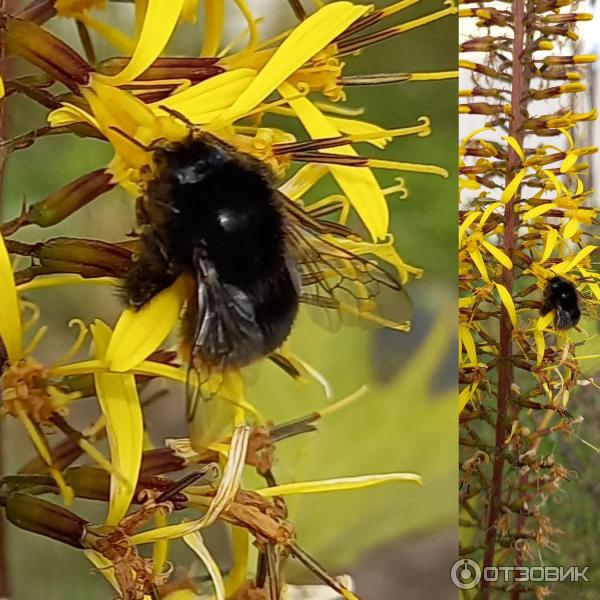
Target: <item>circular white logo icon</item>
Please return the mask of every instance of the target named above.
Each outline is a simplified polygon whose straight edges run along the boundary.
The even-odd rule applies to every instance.
[[[456,587],[460,589],[472,589],[477,586],[481,578],[481,570],[478,564],[474,561],[470,559],[460,559],[454,563],[451,569],[451,580]]]

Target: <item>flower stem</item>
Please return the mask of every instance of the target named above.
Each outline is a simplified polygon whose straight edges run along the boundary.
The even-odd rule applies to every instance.
[[[512,325],[507,309],[503,305],[500,320],[500,339],[498,363],[497,412],[495,428],[495,446],[489,510],[484,552],[484,569],[493,565],[498,520],[501,505],[504,461],[504,446],[507,433],[506,416],[513,381],[512,348]],[[523,126],[527,109],[527,93],[531,76],[530,68],[523,56],[528,34],[526,30],[528,16],[525,0],[513,0],[514,38],[512,52],[512,67],[511,114],[509,120],[509,133],[522,148],[524,136]],[[504,228],[503,249],[506,255],[512,259],[517,240],[518,218],[514,208],[520,197],[518,189],[512,199],[507,202],[504,209]],[[509,184],[521,167],[521,161],[515,150],[509,144],[505,186]],[[501,281],[512,297],[514,262],[511,270],[503,266]],[[481,581],[481,600],[488,600],[490,594],[489,581]]]

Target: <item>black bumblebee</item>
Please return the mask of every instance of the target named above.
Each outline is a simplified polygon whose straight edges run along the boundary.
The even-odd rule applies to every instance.
[[[579,321],[581,316],[581,312],[579,295],[574,285],[566,279],[557,276],[548,280],[547,284],[544,290],[543,301],[541,310],[541,314],[545,315],[555,309],[554,322],[555,328],[559,330],[565,330],[576,326]]]
[[[243,367],[266,355],[281,365],[275,353],[289,335],[301,303],[318,306],[333,315],[383,324],[403,323],[410,314],[410,303],[399,282],[373,261],[345,249],[342,242],[354,239],[351,231],[342,225],[324,220],[323,216],[288,199],[276,189],[273,175],[265,164],[191,125],[189,135],[181,142],[156,141],[148,148],[153,158],[143,174],[143,193],[137,203],[137,217],[140,227],[139,251],[124,282],[124,291],[128,304],[137,310],[184,274],[193,282],[193,292],[188,299],[182,324],[183,347],[189,354],[189,366],[198,374]],[[389,307],[383,307],[386,296]]]

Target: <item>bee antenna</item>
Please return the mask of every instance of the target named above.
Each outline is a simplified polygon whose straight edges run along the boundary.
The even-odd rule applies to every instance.
[[[110,130],[114,131],[133,144],[139,148],[145,151],[150,151],[151,147],[144,145],[129,134],[119,128],[115,126],[109,126]]]
[[[184,123],[186,125],[191,128],[194,128],[195,126],[190,120],[190,119],[180,112],[164,105],[159,105],[159,108],[164,111],[168,114]]]

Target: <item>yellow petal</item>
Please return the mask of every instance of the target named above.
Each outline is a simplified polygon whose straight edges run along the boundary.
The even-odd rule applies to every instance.
[[[507,136],[505,139],[511,147],[517,154],[523,163],[525,160],[525,155],[520,145],[515,138],[511,136]]]
[[[0,283],[1,297],[0,301],[1,305],[0,312],[0,338],[4,344],[10,361],[14,363],[22,357],[22,327],[19,301],[11,264],[10,257],[6,249],[2,235],[0,233]]]
[[[556,191],[560,194],[569,195],[568,191],[565,186],[561,183],[553,172],[549,170],[543,170],[544,175],[550,180],[552,184]]]
[[[185,0],[171,0],[167,3],[163,0],[148,0],[147,6],[142,27],[137,44],[129,62],[120,73],[113,76],[96,75],[105,83],[114,86],[130,82],[146,70],[159,56],[166,46],[175,28],[183,8]]]
[[[195,123],[202,124],[208,123],[231,105],[256,77],[256,70],[245,68],[235,70],[222,73],[192,86],[163,100],[153,103],[152,107],[159,111],[159,106],[165,106],[182,113],[190,120]]]
[[[476,365],[478,361],[477,362],[477,357],[476,346],[473,337],[467,324],[466,323],[462,323],[459,328],[459,337],[462,344],[466,351],[471,364]]]
[[[327,165],[330,171],[367,227],[374,240],[382,239],[386,235],[389,221],[388,207],[383,193],[370,169],[365,167],[354,167],[338,165]],[[310,100],[306,98],[297,98],[298,92],[296,88],[290,84],[285,83],[278,88],[285,98],[296,98],[290,101],[290,105],[297,115],[309,134],[314,139],[340,136],[339,132]],[[357,152],[350,145],[338,147],[328,152],[351,156],[358,156]]]
[[[593,252],[599,248],[596,246],[588,245],[578,252],[576,256],[572,259],[568,259],[556,265],[551,268],[552,271],[558,274],[563,274],[567,273],[571,270],[586,258]]]
[[[386,474],[378,474],[350,477],[345,477],[315,481],[297,482],[259,489],[254,491],[264,497],[283,496],[288,495],[340,491],[359,489],[383,484],[393,482],[409,482],[422,484],[422,478],[418,475],[414,473],[390,473]]]
[[[510,259],[502,250],[491,244],[485,240],[481,240],[481,244],[500,264],[508,269],[511,269],[513,265]]]
[[[159,575],[162,573],[168,558],[168,556],[170,541],[165,539],[163,540],[159,540],[153,544],[152,557],[153,571],[154,575]],[[166,509],[159,509],[154,515],[154,522],[157,528],[167,526],[168,523]]]
[[[225,581],[226,597],[231,597],[241,586],[246,580],[248,576],[249,545],[250,539],[248,531],[242,527],[230,526],[231,536],[231,541],[232,567]]]
[[[543,253],[539,261],[542,265],[551,255],[555,247],[558,237],[558,232],[554,227],[547,226],[547,233]]]
[[[119,131],[123,132],[133,138],[137,138],[138,130],[143,127],[149,130],[158,130],[157,120],[151,109],[131,94],[125,91],[105,85],[95,78],[92,82],[92,89],[83,89],[82,93],[88,102],[102,133],[112,144],[118,154],[132,167],[140,167],[148,162],[147,152],[123,136]]]
[[[474,383],[466,387],[459,393],[458,402],[458,413],[460,414],[468,402],[474,395],[477,388],[477,383]]]
[[[578,219],[574,218],[570,218],[567,223],[563,230],[563,239],[567,240],[571,239],[577,232],[581,223]]]
[[[504,204],[511,200],[516,193],[522,181],[526,174],[526,169],[521,169],[508,184],[504,190],[501,195],[501,200]]]
[[[554,203],[546,203],[535,207],[525,212],[522,216],[522,220],[529,220],[538,217],[555,208],[557,208],[558,205]]]
[[[473,262],[479,271],[482,277],[485,282],[489,282],[489,277],[486,266],[481,253],[478,248],[469,246],[467,250]]]
[[[481,218],[479,223],[479,227],[482,228],[495,210],[502,206],[502,202],[494,202],[488,206],[485,210]]]
[[[115,575],[114,565],[111,561],[98,552],[91,550],[83,550],[86,557],[109,582],[120,595],[121,591]]]
[[[125,515],[130,505],[138,479],[143,447],[143,419],[134,376],[130,374],[98,373],[94,375],[96,391],[101,409],[106,418],[106,425],[112,463],[121,476],[111,475],[109,510],[106,520],[106,525],[117,525]],[[111,336],[111,328],[97,319],[90,327],[96,348],[96,357],[103,358]]]
[[[4,82],[2,77],[0,75],[0,99],[2,99],[5,95],[5,87]]]
[[[186,284],[184,279],[179,277],[174,284],[156,296],[139,310],[127,309],[123,311],[116,325],[106,353],[106,358],[112,370],[118,372],[129,371],[144,360],[159,347],[176,325],[179,319],[182,307],[186,299]]]
[[[517,315],[516,310],[513,299],[508,291],[504,285],[498,283],[494,283],[498,291],[499,296],[502,303],[506,309],[512,324],[513,328],[517,328]]]
[[[225,14],[225,0],[213,0],[204,3],[204,23],[203,40],[201,56],[216,56],[220,46]]]
[[[334,3],[324,6],[299,24],[281,44],[256,78],[240,96],[223,118],[232,121],[251,111],[291,75],[310,59],[324,48],[355,21],[369,10],[370,6],[356,6],[350,2],[343,1]]]
[[[193,550],[205,567],[213,583],[216,600],[225,600],[225,585],[218,565],[210,552],[204,543],[203,539],[200,532],[195,532],[183,537],[184,542]]]
[[[459,229],[459,235],[458,237],[459,245],[470,226],[476,221],[478,217],[482,214],[481,211],[473,211],[468,214],[465,218]]]
[[[536,347],[536,365],[539,366],[542,362],[545,351],[545,339],[543,331],[536,328],[533,333],[534,333],[534,339]],[[551,317],[552,317],[552,313],[549,313]]]
[[[578,158],[577,154],[572,152],[568,152],[560,167],[560,173],[567,173],[576,163]]]

